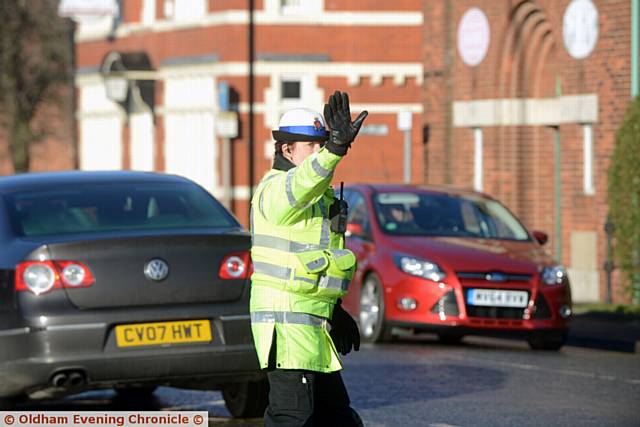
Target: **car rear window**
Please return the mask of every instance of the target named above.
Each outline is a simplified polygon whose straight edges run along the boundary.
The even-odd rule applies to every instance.
[[[374,198],[374,204],[378,221],[384,233],[394,235],[409,235],[464,237],[513,240],[525,241],[530,239],[526,230],[514,216],[503,206],[499,202],[486,198],[471,196],[457,196],[445,194],[419,193],[378,193]]]
[[[192,184],[184,183],[147,183],[119,184],[79,186],[69,189],[52,189],[28,191],[9,194],[5,196],[13,225],[18,235],[31,236],[88,233],[131,230],[151,230],[195,228],[223,228],[240,227],[234,217],[219,203],[202,189]]]

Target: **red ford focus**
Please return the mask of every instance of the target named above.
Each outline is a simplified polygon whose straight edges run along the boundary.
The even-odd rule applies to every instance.
[[[349,205],[347,245],[358,257],[358,269],[343,306],[359,320],[364,340],[379,342],[390,340],[393,327],[436,332],[443,342],[457,342],[465,335],[506,334],[526,338],[533,349],[557,350],[565,343],[569,319],[572,313],[570,286],[565,269],[542,249],[548,237],[542,232],[530,232],[498,201],[480,193],[445,188],[393,185],[356,185],[345,189],[345,198]]]

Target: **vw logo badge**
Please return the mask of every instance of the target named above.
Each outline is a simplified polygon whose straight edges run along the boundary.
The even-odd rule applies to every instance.
[[[156,258],[151,260],[145,265],[144,269],[144,273],[147,278],[154,281],[162,281],[168,276],[169,272],[169,267],[167,263],[159,258]]]

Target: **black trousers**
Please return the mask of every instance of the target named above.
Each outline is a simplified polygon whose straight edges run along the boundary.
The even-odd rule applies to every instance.
[[[359,427],[363,425],[359,416],[350,406],[350,400],[341,376],[339,372],[323,373],[299,370],[286,370],[276,369],[268,372],[268,378],[270,386],[269,399],[269,405],[265,411],[264,422],[264,427],[326,427]]]

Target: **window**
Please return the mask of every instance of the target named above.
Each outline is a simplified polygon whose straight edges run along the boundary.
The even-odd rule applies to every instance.
[[[322,0],[280,0],[280,10],[283,15],[299,15],[315,13],[321,12],[323,8]]]
[[[593,130],[591,124],[585,124],[583,127],[583,180],[584,194],[589,195],[593,195],[595,192],[593,178]]]
[[[166,111],[164,119],[165,135],[164,151],[165,165],[165,172],[184,176],[191,179],[212,193],[216,190],[219,177],[218,160],[218,147],[214,140],[215,130],[215,87],[213,77],[205,75],[170,77],[165,82],[165,105]]]
[[[472,202],[468,200],[464,200],[461,204],[461,217],[464,224],[465,229],[471,233],[479,235],[482,231],[482,226],[480,222],[480,216],[478,211],[475,206]]]
[[[79,108],[82,113],[79,124],[80,138],[80,168],[84,170],[116,170],[122,168],[122,134],[123,120],[116,104],[107,98],[104,84],[97,83],[84,86],[80,92]]]
[[[279,101],[281,113],[289,109],[299,107],[305,105],[309,105],[309,101],[304,97],[308,95],[308,83],[304,76],[294,75],[284,75],[280,77],[280,88]],[[275,84],[277,85],[277,80]]]
[[[291,100],[300,100],[301,96],[301,84],[300,80],[284,80],[283,78],[281,88],[282,99]]]
[[[195,21],[205,16],[207,12],[207,0],[164,0],[164,14],[167,19],[173,19],[176,21]]]
[[[154,160],[155,152],[153,115],[149,112],[136,113],[131,114],[129,122],[130,130],[130,143],[131,169],[138,170],[150,171],[154,170]]]
[[[360,226],[364,235],[370,235],[370,225],[366,201],[363,195],[358,192],[354,192],[350,198],[347,221],[350,224],[355,224]]]
[[[422,193],[378,193],[374,200],[376,215],[381,228],[386,234],[412,236],[439,236],[462,237],[527,241],[529,237],[527,232],[515,217],[497,201],[480,197],[464,196],[452,196],[444,194]]]
[[[483,132],[482,128],[473,128],[474,142],[474,186],[473,188],[477,191],[483,191]]]
[[[148,25],[152,24],[155,20],[156,14],[156,0],[144,0],[142,8],[142,12],[141,21],[143,24]]]
[[[348,189],[344,189],[343,192],[343,199],[347,202],[348,206],[351,206],[351,198],[358,193],[354,191]],[[337,197],[339,197],[339,190],[335,190],[336,196]]]
[[[265,116],[265,124],[270,127],[276,127],[282,114],[286,111],[295,108],[314,108],[314,105],[319,111],[326,100],[324,90],[318,87],[317,76],[311,73],[307,74],[303,72],[276,72],[272,74],[270,87],[265,91],[265,102],[267,106]]]
[[[116,183],[111,184],[84,186],[76,186],[72,189],[49,189],[6,195],[10,214],[10,218],[18,234],[25,236],[53,235],[103,232],[125,230],[152,230],[178,228],[223,228],[238,227],[237,223],[216,200],[200,188],[192,184],[174,183]]]

